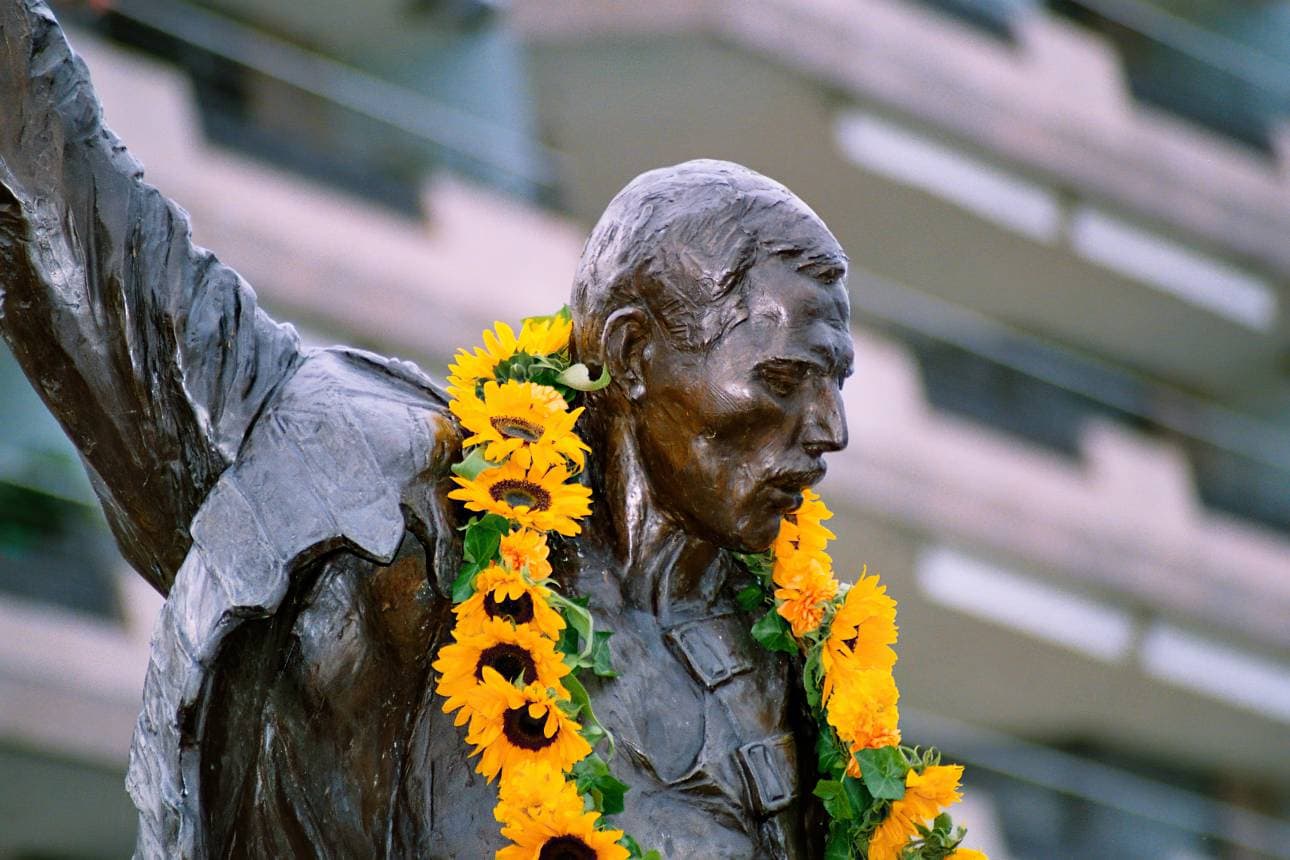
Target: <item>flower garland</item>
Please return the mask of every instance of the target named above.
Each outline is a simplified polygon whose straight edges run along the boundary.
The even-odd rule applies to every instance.
[[[584,601],[561,594],[553,580],[546,532],[575,536],[591,508],[591,490],[578,481],[589,449],[573,429],[584,408],[571,406],[580,393],[608,385],[607,372],[596,379],[569,358],[570,316],[567,307],[552,316],[526,319],[518,335],[502,322],[483,334],[484,347],[457,352],[448,377],[451,410],[466,432],[462,461],[453,466],[457,488],[448,494],[474,513],[464,527],[463,566],[451,590],[456,618],[452,641],[441,648],[432,666],[439,675],[436,689],[478,758],[476,771],[500,785],[494,814],[509,844],[496,853],[497,860],[532,860],[565,855],[606,860],[662,860],[605,820],[623,809],[628,786],[611,775],[614,738],[596,718],[579,674],[614,678],[608,632],[596,630]],[[744,611],[764,610],[751,632],[768,650],[803,655],[805,692],[820,732],[817,748],[820,779],[813,791],[831,818],[825,855],[828,860],[986,860],[980,852],[958,847],[965,833],[940,810],[957,801],[961,766],[941,765],[938,752],[901,746],[895,681],[896,603],[867,571],[851,587],[838,583],[825,547],[834,535],[821,524],[832,516],[816,494],[805,489],[801,507],[785,518],[773,546],[763,554],[737,556],[756,580],[736,598]]]

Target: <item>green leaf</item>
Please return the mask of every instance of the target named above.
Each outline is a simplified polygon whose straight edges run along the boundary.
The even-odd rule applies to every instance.
[[[761,588],[755,585],[746,587],[737,593],[736,598],[736,602],[743,611],[752,611],[762,604],[766,595]]]
[[[845,791],[842,782],[837,780],[819,780],[812,793],[822,801],[825,811],[835,820],[844,821],[852,819],[856,816],[856,810],[851,806],[849,796]]]
[[[466,563],[452,584],[451,600],[455,605],[470,598],[475,592],[474,582],[478,572],[482,569],[480,565],[473,563]]]
[[[467,562],[472,562],[482,567],[490,563],[498,557],[501,536],[509,533],[510,525],[508,520],[495,514],[489,514],[480,520],[467,526],[463,544],[463,554]]]
[[[883,748],[859,750],[854,754],[859,763],[864,784],[874,798],[893,800],[903,798],[905,791],[905,780],[909,767],[904,757],[896,746],[888,746]]]
[[[823,644],[817,644],[808,651],[803,671],[803,683],[809,707],[816,710],[821,706],[823,673],[822,660]]]
[[[591,667],[594,674],[600,677],[611,678],[617,677],[617,673],[613,668],[609,640],[613,633],[609,631],[597,631],[593,633],[594,639],[591,655]]]
[[[462,461],[455,464],[451,467],[451,471],[458,476],[471,480],[475,479],[482,471],[500,465],[488,460],[484,455],[482,446],[475,446]]]
[[[798,649],[796,642],[791,634],[791,630],[787,621],[781,617],[775,609],[771,609],[754,624],[751,632],[754,639],[767,649],[771,651],[781,651],[789,653],[796,653]]]
[[[852,828],[841,825],[835,822],[831,827],[823,855],[823,860],[855,860],[859,857]]]
[[[624,795],[631,788],[613,776],[604,760],[594,753],[575,764],[571,771],[578,791],[591,797],[596,809],[606,815],[618,814],[624,810]]]
[[[578,363],[572,365],[561,373],[557,378],[558,382],[571,388],[584,392],[600,390],[606,387],[610,381],[610,377],[607,367],[602,369],[600,376],[595,380],[591,380],[589,370],[585,364]]]
[[[819,772],[830,776],[836,779],[840,779],[848,764],[848,757],[846,752],[839,744],[836,738],[836,734],[830,729],[819,733],[816,742],[817,763]]]
[[[593,635],[594,623],[591,615],[585,606],[574,600],[554,592],[550,596],[550,602],[555,605],[580,638],[580,647],[575,665],[579,665],[590,658],[595,641]]]
[[[608,754],[611,758],[616,753],[616,742],[614,737],[599,721],[592,708],[588,693],[575,674],[572,673],[561,679],[564,686],[569,693],[572,701],[580,709],[579,720],[582,724],[583,728],[582,734],[587,741],[594,746],[593,738],[597,741],[602,738],[608,743]]]

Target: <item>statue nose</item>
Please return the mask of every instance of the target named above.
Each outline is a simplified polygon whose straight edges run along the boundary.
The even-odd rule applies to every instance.
[[[801,443],[804,449],[814,457],[844,449],[849,441],[844,408],[840,390],[825,381],[824,388],[814,400],[806,416]]]

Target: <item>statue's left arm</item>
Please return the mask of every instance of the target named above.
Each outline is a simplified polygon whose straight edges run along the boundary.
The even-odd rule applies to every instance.
[[[257,308],[254,292],[237,274],[191,242],[187,214],[142,180],[142,169],[105,125],[83,61],[74,55],[44,1],[0,0],[0,332],[47,404],[80,451],[123,552],[138,571],[165,594],[190,546],[189,522],[219,475],[232,461],[261,406],[299,363],[299,341],[291,327],[279,326]]]

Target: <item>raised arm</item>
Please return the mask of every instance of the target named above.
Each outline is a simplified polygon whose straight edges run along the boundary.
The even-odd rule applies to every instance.
[[[191,542],[187,525],[215,480],[233,458],[259,408],[299,362],[299,341],[290,326],[279,326],[257,308],[254,292],[237,274],[191,242],[187,214],[142,180],[142,169],[105,125],[84,64],[71,50],[44,1],[0,0],[0,330],[30,379],[80,451],[124,555],[159,591],[167,592]]]

